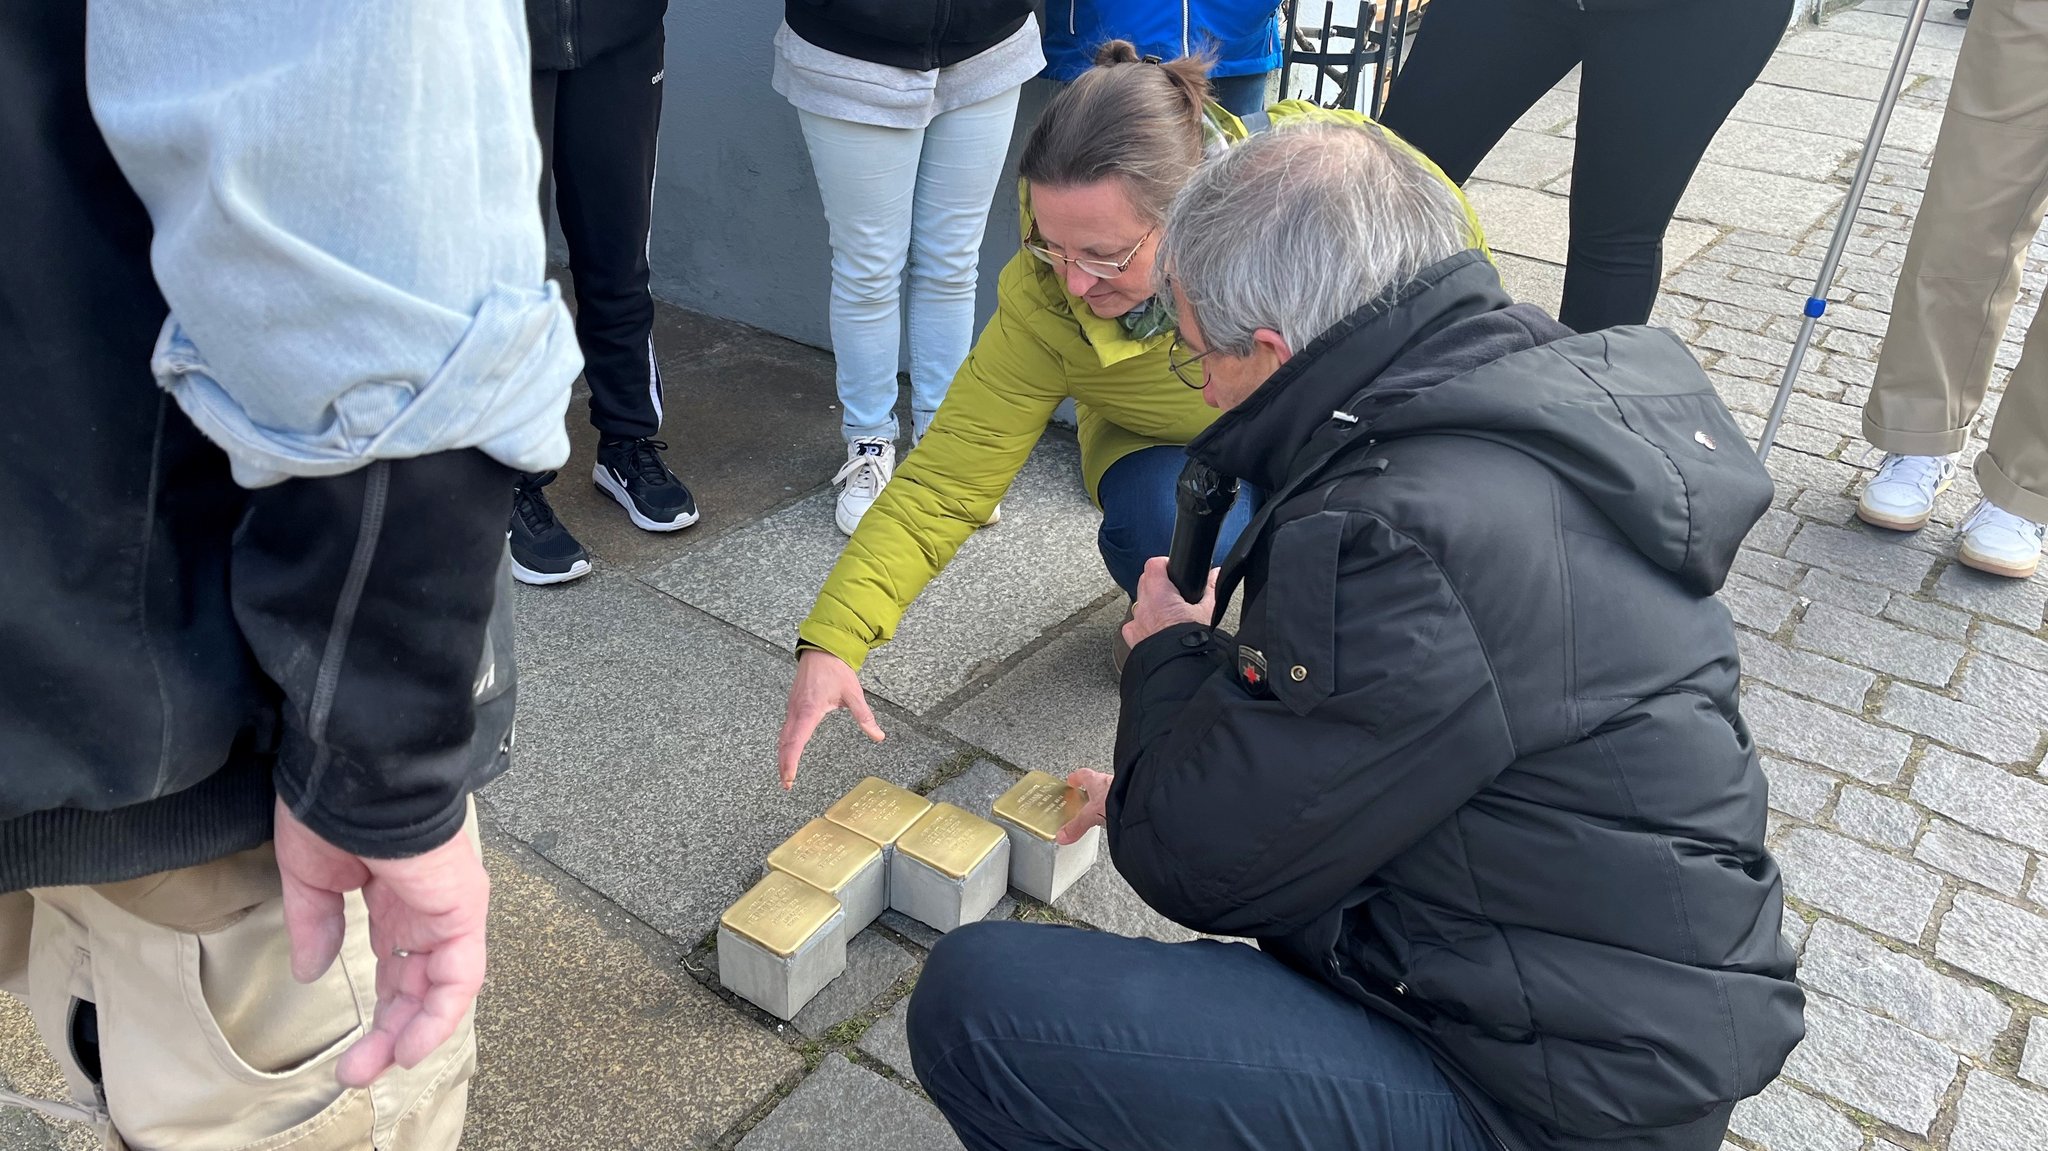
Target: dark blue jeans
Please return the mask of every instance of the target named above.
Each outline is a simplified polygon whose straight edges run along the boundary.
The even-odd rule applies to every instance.
[[[1211,77],[1211,97],[1226,110],[1240,117],[1266,110],[1268,103],[1266,94],[1270,71],[1227,77]]]
[[[1246,945],[1208,941],[1168,944],[1052,925],[994,922],[968,925],[946,936],[933,949],[907,1010],[914,1071],[969,1151],[1257,1151],[1351,1149],[1355,1151],[1487,1151],[1496,1147],[1419,1042],[1403,1028]]]
[[[1135,599],[1137,583],[1147,559],[1168,554],[1177,512],[1175,484],[1188,458],[1181,447],[1157,446],[1133,452],[1114,463],[1103,476],[1097,488],[1104,516],[1098,535],[1098,547],[1110,575],[1129,597]],[[1260,494],[1247,485],[1241,488],[1239,498],[1225,519],[1215,553],[1217,561],[1228,553],[1259,504]]]

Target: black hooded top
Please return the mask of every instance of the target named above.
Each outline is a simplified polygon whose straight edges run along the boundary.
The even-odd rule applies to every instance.
[[[1771,483],[1696,362],[1671,334],[1638,326],[1576,336],[1533,307],[1511,305],[1488,263],[1468,252],[1339,323],[1189,446],[1189,453],[1272,494],[1224,568],[1224,596],[1241,582],[1247,596],[1238,637],[1184,624],[1141,643],[1127,666],[1108,830],[1114,862],[1148,903],[1194,930],[1256,937],[1267,951],[1416,1031],[1494,1134],[1513,1151],[1716,1151],[1734,1102],[1770,1083],[1804,1032],[1792,953],[1780,937],[1781,877],[1764,847],[1766,784],[1738,704],[1736,635],[1717,591],[1744,535],[1769,503]]]

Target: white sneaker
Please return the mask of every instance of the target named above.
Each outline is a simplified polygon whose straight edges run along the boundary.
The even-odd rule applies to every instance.
[[[2043,525],[2009,513],[1984,499],[1959,529],[1962,539],[1958,557],[1964,565],[1990,574],[2023,579],[2035,574],[2041,555],[2044,533],[2048,531]]]
[[[1858,518],[1872,525],[1898,531],[1915,531],[1925,526],[1932,512],[1935,500],[1951,483],[1957,472],[1956,455],[1933,456],[1886,453],[1876,474],[1866,485],[1859,497],[1856,512]]]
[[[835,515],[837,525],[844,534],[851,536],[892,477],[895,464],[895,446],[892,440],[880,437],[860,437],[848,443],[848,459],[832,480],[843,485],[837,500]]]

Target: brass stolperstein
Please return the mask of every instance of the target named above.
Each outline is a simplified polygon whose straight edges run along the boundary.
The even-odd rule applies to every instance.
[[[721,924],[737,936],[785,959],[791,956],[841,909],[836,898],[787,873],[773,870],[722,914]]]
[[[1054,841],[1060,829],[1079,815],[1087,799],[1083,792],[1044,772],[1033,770],[994,803],[991,813],[1044,841]]]
[[[875,777],[867,777],[826,810],[825,818],[884,847],[893,844],[932,807],[930,801],[907,790]]]
[[[963,879],[1006,839],[1004,832],[994,824],[951,804],[939,803],[898,839],[896,847],[903,855],[953,879]]]

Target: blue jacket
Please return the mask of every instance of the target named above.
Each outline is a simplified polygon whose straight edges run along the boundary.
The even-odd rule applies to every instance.
[[[1267,72],[1279,67],[1283,49],[1275,0],[1151,0],[1045,0],[1043,51],[1048,62],[1044,75],[1058,81],[1071,81],[1091,66],[1096,48],[1109,39],[1131,40],[1142,53],[1170,59],[1213,47],[1218,56],[1216,76],[1235,76]]]

